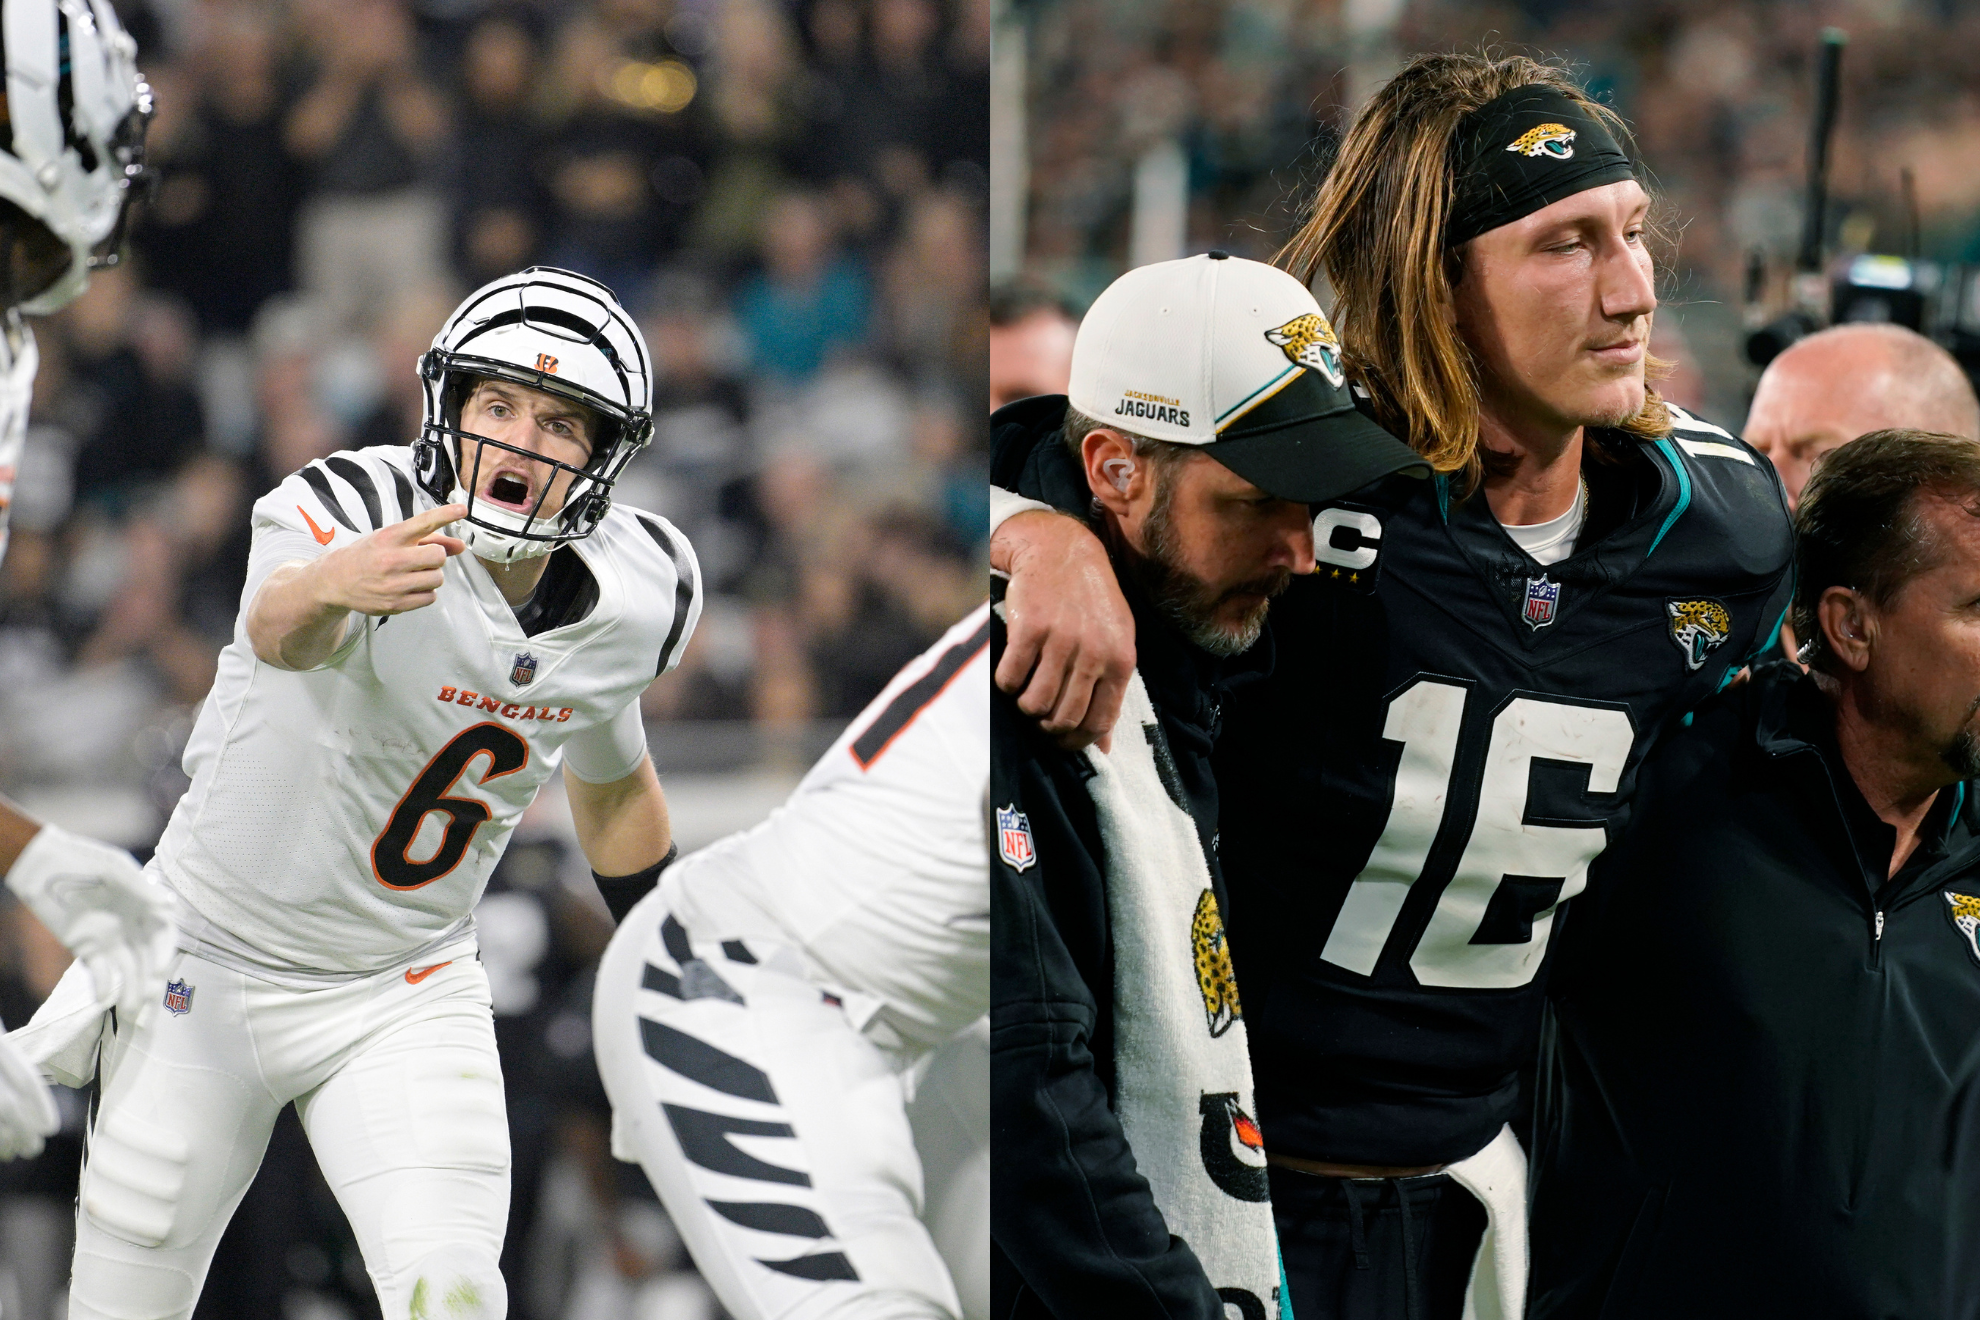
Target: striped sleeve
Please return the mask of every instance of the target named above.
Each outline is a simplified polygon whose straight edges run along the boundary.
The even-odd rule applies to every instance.
[[[672,568],[672,593],[671,614],[667,634],[661,647],[655,672],[656,677],[678,666],[700,616],[703,602],[703,588],[698,562],[686,537],[665,520],[651,514],[639,513],[635,517],[641,528],[656,544]]]
[[[257,528],[267,525],[310,535],[314,542],[327,550],[407,518],[416,510],[413,487],[403,470],[375,450],[336,453],[307,463],[255,503],[254,523]]]

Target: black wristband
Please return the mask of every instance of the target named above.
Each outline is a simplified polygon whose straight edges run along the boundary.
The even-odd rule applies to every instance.
[[[656,886],[661,873],[679,856],[678,843],[670,843],[670,847],[664,856],[648,868],[625,876],[607,877],[592,871],[594,881],[612,916],[615,924],[620,923],[637,903]]]

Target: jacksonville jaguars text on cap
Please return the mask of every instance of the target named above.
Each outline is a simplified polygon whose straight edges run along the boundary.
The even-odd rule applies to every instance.
[[[1140,418],[1185,427],[1190,425],[1189,412],[1175,405],[1180,401],[1161,400],[1156,396],[1140,396],[1130,393],[1122,398],[1115,410],[1115,415]]]

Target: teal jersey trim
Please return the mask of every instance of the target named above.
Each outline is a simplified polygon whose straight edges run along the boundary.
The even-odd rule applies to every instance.
[[[1449,489],[1449,478],[1447,474],[1438,473],[1434,477],[1435,489],[1441,516],[1444,522],[1448,525],[1450,496]]]
[[[1691,501],[1692,488],[1687,469],[1675,446],[1666,438],[1653,442],[1654,446],[1663,453],[1677,475],[1679,483],[1679,495],[1677,503],[1662,525],[1645,556],[1646,560],[1656,549],[1678,519],[1685,513]]]

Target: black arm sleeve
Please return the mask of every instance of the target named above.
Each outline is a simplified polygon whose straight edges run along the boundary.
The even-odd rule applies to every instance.
[[[1037,764],[1018,766],[1021,717],[1002,695],[993,698],[993,805],[1027,813],[1037,861],[1019,871],[1000,858],[992,864],[992,1143],[992,1236],[1002,1280],[1014,1275],[1057,1317],[1107,1316],[1112,1320],[1222,1320],[1224,1307],[1190,1247],[1170,1233],[1115,1116],[1094,1055],[1110,1049],[1088,976],[1104,986],[1111,973],[1105,960],[1104,891],[1095,830],[1084,840],[1065,807],[1091,815],[1078,783],[1058,783]],[[1076,960],[1060,927],[1057,904],[1085,958]],[[1009,1315],[1016,1298],[993,1298],[993,1311]],[[1078,800],[1062,806],[1057,788],[1068,789]]]
[[[594,881],[610,912],[615,924],[621,923],[636,904],[655,887],[661,874],[679,856],[678,843],[671,843],[667,853],[650,867],[629,875],[608,878],[592,871]]]

